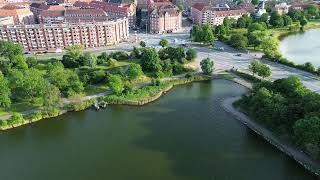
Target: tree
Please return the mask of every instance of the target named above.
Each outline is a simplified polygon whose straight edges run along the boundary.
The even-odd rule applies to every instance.
[[[254,31],[263,31],[267,28],[262,24],[260,23],[253,23],[249,25],[248,29],[248,33],[250,33]]]
[[[268,65],[264,64],[262,64],[259,69],[258,74],[260,76],[263,78],[265,78],[271,76],[271,72],[272,74],[270,67]]]
[[[209,44],[213,42],[214,38],[214,36],[211,26],[210,26],[207,24],[205,24],[202,28],[202,34],[201,32],[202,36],[202,42],[206,43],[204,44]]]
[[[286,15],[283,16],[284,26],[288,26],[292,25],[293,22],[290,16]]]
[[[23,51],[22,47],[18,44],[12,43],[14,42],[0,40],[0,56],[5,57],[12,61],[13,61],[15,57],[19,55],[23,55]]]
[[[240,28],[246,28],[246,22],[245,18],[241,17],[237,20],[237,27]]]
[[[319,15],[319,7],[315,5],[311,4],[312,5],[308,5],[306,8],[307,13],[312,16],[316,16]]]
[[[301,97],[307,93],[307,90],[299,78],[294,76],[289,76],[289,77],[281,79],[275,80],[273,84],[274,89],[287,97]]]
[[[191,31],[190,30],[190,35],[193,41],[197,42],[201,42],[202,31],[201,27],[197,25],[193,25]]]
[[[134,64],[136,63],[132,64],[131,64],[128,69],[126,73],[129,79],[132,80],[137,78],[141,76],[142,74],[143,76],[143,72],[141,66],[138,64]]]
[[[288,13],[288,17],[289,15],[295,23],[296,22],[298,21],[303,17],[302,12],[302,11],[294,9],[290,9]]]
[[[65,55],[63,55],[62,60],[63,65],[67,68],[75,68],[79,67],[83,65],[83,47],[80,45],[74,45],[72,46],[68,46],[65,50]]]
[[[261,66],[261,62],[257,60],[253,60],[255,61],[251,61],[249,65],[249,71],[251,71],[253,75],[254,76],[258,71],[259,73],[259,70]]]
[[[34,68],[30,68],[30,69],[20,71],[16,69],[14,69],[10,71],[10,82],[12,89],[12,91],[15,96],[16,97],[20,99],[27,100],[35,103],[35,99],[40,98],[42,98],[45,88],[47,81],[44,79],[43,74],[41,71]]]
[[[307,62],[302,65],[302,66],[306,71],[311,72],[315,72],[316,70],[312,63],[311,62]]]
[[[141,64],[143,71],[148,72],[156,72],[161,71],[160,59],[158,55],[158,54],[155,49],[151,48],[147,48],[143,50],[141,58]],[[159,68],[160,65],[160,70]]]
[[[43,106],[44,106],[46,110],[53,110],[61,107],[61,96],[60,91],[57,87],[53,85],[48,83],[45,88],[43,96],[43,101],[44,99]]]
[[[237,26],[240,28],[246,28],[252,23],[253,19],[249,16],[246,14],[242,15],[237,21]]]
[[[115,92],[116,95],[120,95],[122,92],[124,88],[124,85],[120,76],[118,75],[110,75],[108,79],[109,84],[108,82],[108,84],[110,88],[113,92]]]
[[[165,39],[161,39],[159,43],[160,46],[164,47],[168,46],[168,41]]]
[[[97,64],[102,64],[105,63],[103,62],[108,63],[109,60],[110,62],[110,58],[106,52],[102,52],[97,58]]]
[[[11,95],[11,91],[9,82],[4,76],[0,70],[0,107],[6,108],[10,107],[11,103],[11,98],[10,100]]]
[[[36,59],[34,58],[36,57],[28,57],[26,58],[26,62],[29,68],[30,67],[35,67],[37,64],[38,63]]]
[[[229,34],[229,31],[233,23],[233,21],[232,21],[227,17],[226,16],[223,20],[223,26],[224,26],[226,30],[226,34]]]
[[[268,36],[267,35],[265,31],[254,31],[248,34],[248,41],[249,45],[251,45],[255,48],[260,46],[263,39],[264,39]]]
[[[220,39],[220,40],[224,38],[225,35],[227,35],[227,28],[223,25],[218,25],[215,29],[215,34],[216,34],[218,39]]]
[[[179,47],[175,48],[175,51],[174,51],[172,59],[176,59],[177,60],[181,63],[182,63],[186,55],[185,56],[185,52],[184,47]]]
[[[244,36],[241,34],[234,34],[230,37],[229,44],[233,47],[238,49],[242,49],[247,47],[248,45],[248,38]]]
[[[88,53],[83,53],[85,54],[81,57],[82,59],[83,65],[88,66],[92,68],[96,67],[97,63],[97,57],[93,54],[86,52]]]
[[[9,121],[9,124],[13,125],[16,124],[22,123],[24,120],[23,116],[22,115],[22,114],[15,112],[14,112],[11,117]]]
[[[283,27],[284,25],[284,21],[282,17],[283,16],[281,16],[275,11],[271,13],[270,22],[269,20],[270,25],[272,25],[274,27]]]
[[[269,14],[267,13],[263,13],[258,20],[259,22],[263,22],[263,23],[267,24],[269,20]]]
[[[140,41],[139,45],[144,48],[145,46],[146,48],[146,43],[144,41]]]
[[[80,80],[78,74],[74,71],[69,69],[65,69],[62,63],[60,62],[53,62],[55,63],[48,64],[47,77],[50,83],[58,87],[59,89],[63,94],[63,95],[70,96],[74,95],[75,93],[79,93],[83,91],[84,87],[83,88],[83,84]]]
[[[212,73],[214,69],[214,62],[209,58],[205,58],[207,59],[204,59],[200,62],[201,68],[203,72],[203,73],[208,75],[212,74]]]
[[[73,46],[68,46],[65,50],[65,55],[69,56],[73,59],[79,59],[82,55],[83,57],[83,46],[79,45],[71,45]]]
[[[308,144],[312,144],[317,146],[320,147],[320,118],[317,116],[310,116],[303,119],[296,121],[293,127],[295,138],[298,144],[303,146],[307,148]]]
[[[306,18],[302,18],[300,21],[301,30],[302,29],[304,29],[304,26],[307,25],[308,22]]]
[[[186,59],[190,61],[195,59],[197,56],[197,51],[195,49],[191,48],[189,48],[186,53]]]
[[[270,37],[266,37],[264,38],[263,38],[260,45],[263,50],[264,50],[265,54],[271,55],[272,56],[278,53],[278,48],[279,42],[276,38]]]
[[[133,56],[136,58],[140,58],[141,56],[141,50],[138,48],[134,46],[131,54]]]

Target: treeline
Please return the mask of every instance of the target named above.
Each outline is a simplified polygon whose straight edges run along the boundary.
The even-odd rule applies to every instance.
[[[285,134],[290,136],[296,144],[303,148],[307,152],[314,157],[320,158],[320,95],[307,89],[298,78],[293,76],[287,78],[276,80],[273,82],[265,81],[258,83],[250,93],[250,94],[244,96],[237,103],[242,109],[255,119],[260,122],[271,128],[275,131],[281,134]]]

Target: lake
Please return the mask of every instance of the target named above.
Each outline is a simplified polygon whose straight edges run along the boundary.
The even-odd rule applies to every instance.
[[[314,29],[310,30],[307,30],[306,32],[290,35],[284,38],[280,43],[280,50],[284,57],[285,57],[289,60],[297,64],[302,64],[306,62],[311,62],[315,67],[319,67],[320,65],[320,29]]]
[[[124,106],[111,106],[99,112],[92,110],[70,113],[54,118],[0,133],[0,177],[4,180],[258,180],[316,180],[313,176],[302,167],[251,131],[232,116],[224,111],[220,105],[222,100],[227,97],[240,95],[247,91],[244,87],[227,80],[216,80],[179,86],[155,102],[142,107]]]

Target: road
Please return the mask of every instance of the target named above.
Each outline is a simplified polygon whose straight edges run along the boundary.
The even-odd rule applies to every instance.
[[[151,47],[160,48],[158,44],[161,39],[167,39],[172,46],[177,46],[181,44],[187,44],[198,51],[198,57],[192,64],[200,69],[199,65],[201,60],[208,57],[214,60],[215,66],[216,71],[220,71],[227,70],[234,68],[241,70],[239,71],[249,72],[248,67],[249,63],[253,60],[261,57],[263,53],[255,52],[241,52],[242,56],[236,56],[240,51],[236,50],[221,42],[216,42],[216,47],[223,47],[225,51],[220,51],[207,48],[194,43],[190,42],[189,37],[190,27],[185,27],[181,32],[159,35],[161,34],[153,34],[137,33],[133,33],[129,42],[122,43],[111,47],[97,48],[93,50],[91,49],[85,50],[95,53],[121,51],[119,50],[129,51],[135,46],[139,46],[138,42],[134,42],[135,36],[138,36],[138,41],[146,41],[147,46]],[[320,93],[320,81],[319,77],[303,71],[293,68],[276,63],[268,61],[263,61],[271,67],[272,71],[272,76],[268,79],[274,80],[287,77],[292,75],[300,78],[306,87],[313,91]],[[55,54],[55,58],[61,58],[63,54]],[[51,54],[47,54],[46,57],[51,57]]]
[[[245,72],[250,73],[248,67],[251,61],[255,59],[260,59],[262,54],[254,52],[249,52],[249,54],[245,53],[241,53],[242,55],[241,57],[235,55],[239,54],[239,51],[235,50],[220,42],[218,42],[216,46],[220,47],[224,47],[225,51],[219,51],[199,46],[194,45],[190,46],[194,48],[198,51],[198,58],[193,63],[194,65],[199,67],[199,64],[201,60],[208,57],[214,60],[215,64],[215,69],[218,71],[224,70],[228,70],[234,68]],[[261,60],[270,66],[272,71],[272,76],[268,79],[274,80],[291,76],[296,76],[300,78],[305,86],[311,90],[320,93],[320,78],[310,73],[293,68],[273,62],[265,60]]]

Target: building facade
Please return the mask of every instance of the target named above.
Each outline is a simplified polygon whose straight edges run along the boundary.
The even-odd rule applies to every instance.
[[[288,13],[289,11],[290,5],[289,5],[286,3],[279,3],[281,4],[276,4],[273,9],[273,11],[276,11],[279,15],[283,15]]]
[[[101,22],[106,21],[110,18],[107,15],[107,13],[100,9],[67,9],[63,10],[45,10],[40,13],[39,18],[39,22],[45,24],[55,24],[67,22],[68,23],[89,22]]]
[[[122,4],[112,3],[97,1],[92,1],[89,3],[81,2],[77,2],[73,5],[76,7],[83,8],[89,8],[100,9],[104,11],[109,15],[107,16],[122,17],[126,17],[128,20],[129,24],[129,28],[135,27],[136,21],[136,6],[134,3],[128,4]]]
[[[220,8],[215,8],[206,3],[196,3],[192,6],[191,11],[191,17],[194,23],[200,25],[208,24],[212,26],[217,26],[222,24],[224,19],[224,18],[228,17],[228,18],[236,20],[240,18],[241,16],[245,14],[249,14],[249,12],[245,9],[225,9],[221,10]]]
[[[12,25],[0,26],[0,40],[12,41],[21,44],[25,51],[51,51],[49,52],[59,51],[64,48],[71,45],[81,45],[85,48],[103,47],[104,46],[113,45],[122,42],[127,41],[129,36],[128,23],[127,18],[123,18],[112,21],[103,22],[83,23],[71,23],[55,24],[51,24],[19,25]]]
[[[148,22],[149,28],[149,32],[158,34],[161,33],[165,33],[176,32],[182,29],[182,12],[180,12],[178,7],[170,2],[168,1],[156,1],[151,0],[148,4],[148,18],[149,24]]]

